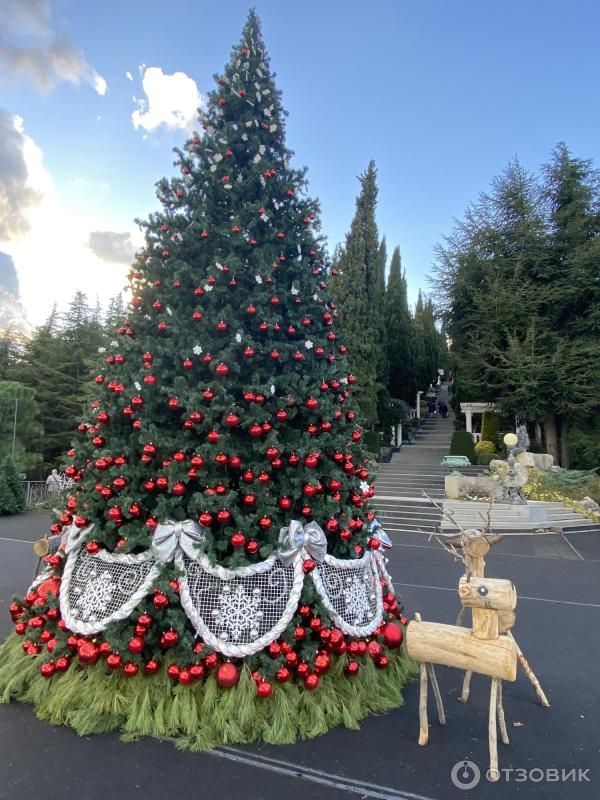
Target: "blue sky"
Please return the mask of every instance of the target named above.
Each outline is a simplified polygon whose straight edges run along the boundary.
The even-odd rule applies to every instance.
[[[600,160],[598,87],[600,76],[597,42],[600,8],[595,2],[437,0],[371,0],[255,0],[266,42],[289,115],[286,136],[299,164],[308,165],[311,194],[321,198],[324,228],[331,248],[342,239],[352,217],[359,173],[373,157],[379,168],[379,228],[391,246],[400,245],[412,300],[425,284],[435,245],[464,209],[515,154],[528,168],[537,169],[558,141],[565,140],[575,155]],[[33,31],[33,23],[21,20],[21,42],[66,40],[83,53],[84,65],[73,80],[56,78],[43,90],[28,75],[17,73],[0,87],[0,108],[22,119],[22,135],[35,143],[41,188],[60,211],[52,228],[73,239],[71,247],[34,220],[23,240],[13,234],[1,249],[13,255],[21,281],[23,300],[32,322],[39,323],[54,299],[65,306],[70,291],[78,286],[104,297],[118,287],[127,268],[98,258],[79,257],[74,241],[84,242],[87,230],[133,232],[132,219],[155,209],[154,182],[173,171],[171,147],[184,141],[186,131],[161,126],[149,131],[132,125],[133,97],[144,98],[140,65],[160,68],[167,76],[179,71],[192,78],[202,96],[213,86],[212,75],[223,67],[244,23],[249,4],[235,0],[175,0],[168,4],[155,0],[91,3],[72,0],[34,0],[43,18],[43,30]],[[40,290],[40,271],[56,276]],[[107,92],[99,94],[94,76],[103,76]],[[0,0],[10,8],[16,0]]]

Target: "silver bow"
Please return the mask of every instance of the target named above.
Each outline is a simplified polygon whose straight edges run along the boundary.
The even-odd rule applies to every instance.
[[[288,527],[280,529],[278,558],[287,567],[304,551],[316,561],[320,563],[324,560],[327,552],[327,542],[325,534],[321,527],[314,521],[303,526],[301,522],[293,519]]]
[[[156,526],[152,541],[152,551],[158,563],[167,563],[173,559],[178,547],[192,560],[196,560],[205,541],[205,537],[202,527],[193,520],[178,521],[168,520]]]
[[[371,536],[372,536],[379,541],[383,548],[388,549],[392,547],[392,541],[376,518],[368,525],[367,529]]]
[[[63,530],[61,535],[60,546],[64,546],[65,553],[68,554],[80,546],[82,542],[92,530],[95,527],[93,523],[84,528],[79,528],[74,523]]]

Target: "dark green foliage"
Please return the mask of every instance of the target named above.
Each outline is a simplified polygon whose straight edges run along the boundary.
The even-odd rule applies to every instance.
[[[467,457],[473,464],[475,461],[475,455],[472,434],[466,431],[455,431],[452,437],[450,449],[450,455],[462,455]]]
[[[12,459],[13,447],[13,435],[15,431],[15,410],[16,412],[16,431],[14,455],[15,464],[19,471],[29,473],[33,471],[41,464],[42,458],[41,454],[43,434],[43,429],[40,423],[41,414],[34,390],[28,386],[12,380],[0,380],[0,459],[10,456]]]
[[[501,457],[500,454],[492,451],[483,451],[477,453],[476,459],[478,465],[488,466],[492,460],[498,459]]]
[[[6,457],[0,465],[0,515],[11,515],[18,514],[24,511],[25,505],[25,497],[20,477],[11,459]]]
[[[374,454],[379,458],[380,446],[380,435],[378,431],[367,431],[364,436],[364,444],[368,451]]]
[[[498,417],[494,411],[488,410],[483,413],[482,418],[481,433],[480,440],[490,442],[492,446],[492,450],[496,450],[498,443]]]
[[[370,425],[378,421],[379,396],[385,385],[385,340],[382,333],[384,326],[384,302],[382,272],[384,268],[385,250],[380,244],[375,215],[377,196],[377,170],[372,160],[367,169],[359,178],[361,190],[356,202],[356,211],[344,245],[338,253],[334,265],[336,274],[331,286],[334,298],[339,310],[339,328],[348,349],[348,358],[351,370],[357,377],[358,389],[356,395],[363,414]]]
[[[413,322],[408,303],[406,274],[402,271],[401,264],[400,249],[396,247],[392,255],[385,299],[385,323],[387,334],[386,344],[387,348],[387,362],[389,370],[389,379],[388,384],[390,395],[414,405],[417,388],[416,383],[413,332]]]
[[[539,180],[515,161],[493,182],[491,190],[470,206],[450,237],[438,249],[438,264],[434,281],[439,309],[457,357],[461,392],[465,398],[499,403],[506,415],[543,424],[546,450],[565,466],[569,465],[569,447],[578,431],[590,431],[600,411],[600,372],[596,366],[600,357],[600,284],[597,279],[600,250],[600,190],[597,176],[589,161],[573,158],[564,144],[559,144]],[[596,456],[586,449],[584,459]]]

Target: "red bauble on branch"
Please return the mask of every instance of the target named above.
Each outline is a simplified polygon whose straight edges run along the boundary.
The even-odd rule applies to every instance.
[[[236,686],[239,680],[239,671],[235,664],[229,662],[225,662],[220,665],[216,673],[216,680],[218,685],[222,688],[228,689]]]

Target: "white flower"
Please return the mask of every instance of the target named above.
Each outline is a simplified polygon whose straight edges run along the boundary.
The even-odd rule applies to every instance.
[[[271,124],[269,128],[270,132],[274,132],[277,130],[278,126],[275,124]]]
[[[365,481],[361,481],[360,486],[361,491],[364,493],[368,492],[370,488],[369,484]]]
[[[294,295],[294,296],[299,294],[299,290],[297,287],[293,286],[292,286],[290,290],[291,294]]]
[[[217,170],[217,166],[213,164],[213,165],[210,166],[210,170],[211,172],[215,172]]]
[[[345,385],[349,382],[348,381],[347,378],[341,378],[339,382]]]
[[[140,383],[136,381],[134,384],[135,387],[138,392],[141,391],[141,387],[142,388]]]
[[[235,337],[235,339],[237,343],[241,343],[242,339],[242,337],[240,333],[238,332]]]
[[[106,348],[104,347],[99,347],[98,349],[98,353],[104,353],[106,352]]]
[[[276,390],[274,385],[271,385],[270,389],[271,393],[271,395],[274,395]]]
[[[305,348],[309,350],[313,348],[313,342],[310,340],[306,340],[304,344],[305,344]]]
[[[223,155],[221,153],[217,153],[214,157],[214,161],[218,163],[219,162],[223,159]]]
[[[199,345],[195,345],[193,348],[193,353],[196,355],[200,355],[203,351],[202,347]]]
[[[253,158],[253,163],[258,163],[261,159],[262,158],[260,154],[257,153]]]
[[[241,138],[243,141],[247,141],[248,139],[248,135],[245,133],[243,133],[241,137]]]
[[[115,340],[114,340],[110,342],[110,346],[114,348],[116,348],[119,346],[119,342]]]
[[[263,144],[262,143],[259,147],[259,151],[258,151],[261,155],[265,153],[266,149],[265,145]]]
[[[265,116],[270,117],[271,115],[271,111],[269,108],[265,108],[263,112]]]
[[[319,294],[318,293],[314,293],[313,295],[313,299],[314,301],[318,301],[320,298]]]
[[[255,279],[256,283],[261,284],[263,283],[263,280],[261,276],[257,274],[255,277]]]
[[[214,289],[213,288],[212,284],[205,284],[205,286],[203,287],[206,292],[210,292]]]

